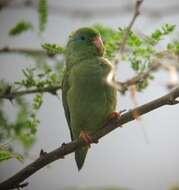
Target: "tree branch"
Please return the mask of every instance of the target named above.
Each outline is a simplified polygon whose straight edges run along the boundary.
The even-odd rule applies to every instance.
[[[41,151],[40,157],[13,176],[1,183],[0,184],[0,189],[6,190],[18,187],[20,186],[22,182],[39,170],[49,164],[56,160],[64,158],[64,156],[73,152],[78,148],[84,146],[85,142],[81,139],[78,139],[66,144],[63,143],[62,146],[48,153]],[[179,103],[177,99],[179,96],[179,87],[177,87],[169,93],[161,97],[143,105],[129,111],[121,115],[121,116],[122,117],[111,120],[105,127],[99,129],[95,134],[91,134],[91,139],[92,137],[93,142],[97,142],[98,140],[112,131],[126,123],[136,119],[136,115],[139,116],[143,115],[162,106],[167,105],[174,105]]]
[[[41,88],[36,88],[28,90],[16,91],[11,91],[11,87],[10,87],[1,94],[0,95],[0,99],[7,99],[11,100],[19,96],[27,95],[29,94],[47,92],[52,94],[56,94],[56,91],[61,88],[60,84],[59,86],[52,86]]]
[[[0,50],[0,54],[5,53],[10,53],[15,54],[13,53],[22,54],[33,54],[46,56],[50,58],[52,57],[52,58],[56,55],[54,54],[49,54],[45,51],[40,49],[26,48],[11,47],[5,46],[7,47],[1,47]]]

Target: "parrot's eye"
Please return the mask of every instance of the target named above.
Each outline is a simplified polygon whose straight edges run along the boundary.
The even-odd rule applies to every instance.
[[[86,39],[84,38],[86,37],[82,36],[79,38],[83,41]]]
[[[87,38],[83,35],[79,36],[77,36],[75,40],[78,42],[83,42],[87,40]]]

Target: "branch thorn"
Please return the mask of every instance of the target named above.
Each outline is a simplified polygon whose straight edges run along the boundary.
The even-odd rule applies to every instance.
[[[44,156],[48,153],[46,152],[42,149],[41,148],[40,155],[40,156]]]

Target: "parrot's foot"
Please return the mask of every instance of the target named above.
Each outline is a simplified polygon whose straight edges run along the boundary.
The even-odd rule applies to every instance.
[[[122,110],[118,112],[112,112],[109,117],[108,120],[119,119],[121,117],[122,113],[126,112],[126,110]]]
[[[109,115],[108,120],[111,120],[120,118],[121,114],[120,112],[113,112]]]
[[[126,110],[122,110],[118,112],[112,112],[108,117],[104,125],[103,124],[104,128],[111,120],[120,119],[121,116],[123,112],[127,111]],[[122,126],[121,125],[121,127],[122,127]]]
[[[90,144],[94,142],[93,141],[89,135],[88,134],[88,133],[83,130],[81,130],[80,133],[79,137],[83,139],[88,146],[89,148],[90,146]]]

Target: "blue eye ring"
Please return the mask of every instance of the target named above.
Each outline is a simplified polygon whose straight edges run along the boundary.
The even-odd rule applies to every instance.
[[[83,35],[77,37],[71,40],[74,41],[79,42],[83,42],[86,41],[87,43],[88,39],[88,38]]]

